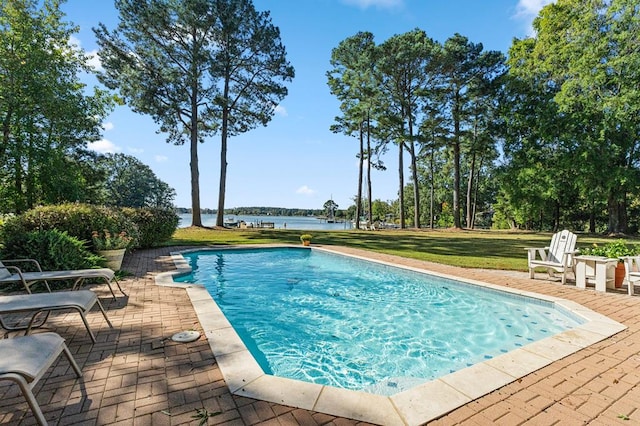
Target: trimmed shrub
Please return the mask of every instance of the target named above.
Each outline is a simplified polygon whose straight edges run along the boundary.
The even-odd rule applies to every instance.
[[[90,252],[83,242],[63,231],[53,230],[34,231],[12,234],[5,238],[5,246],[0,252],[0,258],[9,259],[36,259],[43,270],[60,270],[93,268],[100,266],[102,258]],[[16,265],[22,269],[33,271],[28,263]]]
[[[179,222],[179,217],[174,211],[165,209],[139,208],[123,208],[122,211],[137,225],[139,233],[137,246],[143,248],[148,248],[158,246],[170,239],[176,230]]]
[[[101,232],[106,229],[113,233],[125,232],[134,239],[131,247],[137,247],[138,230],[137,225],[120,210],[111,208],[82,204],[67,203],[69,204],[45,206],[35,208],[13,218],[7,220],[1,230],[0,240],[6,241],[16,234],[39,230],[54,230],[65,231],[71,236],[88,243],[88,247],[92,248],[92,235],[93,231]]]

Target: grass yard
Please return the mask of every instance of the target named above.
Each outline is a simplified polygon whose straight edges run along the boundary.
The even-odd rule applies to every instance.
[[[517,231],[473,230],[398,230],[364,231],[353,230],[343,231],[307,231],[280,229],[230,229],[196,228],[179,228],[167,245],[223,245],[280,243],[289,244],[301,244],[299,238],[302,233],[311,233],[313,237],[312,244],[331,245],[340,245],[461,267],[527,271],[527,263],[525,247],[544,247],[550,243],[552,233],[540,233]],[[590,234],[578,234],[577,248],[584,248],[596,243],[604,243],[620,239]],[[640,244],[640,238],[625,237],[624,241],[630,245]]]

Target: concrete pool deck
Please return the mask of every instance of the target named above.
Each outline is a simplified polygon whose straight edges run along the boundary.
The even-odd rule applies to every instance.
[[[209,424],[240,425],[325,425],[367,424],[360,421],[231,394],[218,364],[224,364],[223,356],[215,357],[205,337],[193,343],[177,343],[169,340],[173,334],[183,330],[193,329],[205,333],[185,289],[155,285],[155,275],[175,269],[170,253],[178,247],[139,251],[126,257],[123,268],[134,275],[121,282],[128,295],[112,302],[106,286],[93,287],[101,298],[115,329],[110,330],[98,311],[87,316],[99,342],[92,345],[81,322],[72,314],[54,314],[47,324],[46,330],[53,330],[64,336],[83,371],[83,380],[77,382],[64,360],[55,364],[35,388],[36,396],[50,424],[71,425],[113,424],[122,425],[169,425],[198,424],[195,410],[204,408],[210,415]],[[625,290],[596,293],[593,289],[581,290],[570,284],[563,286],[545,279],[531,280],[523,273],[463,269],[351,249],[331,247],[335,250],[411,267],[560,298],[580,304],[628,327],[619,333],[580,350],[476,399],[472,399],[429,424],[457,424],[474,425],[497,424],[632,424],[640,421],[640,298],[627,296]],[[34,420],[16,386],[0,386],[0,422],[4,424],[34,424]],[[484,386],[484,378],[477,382]]]

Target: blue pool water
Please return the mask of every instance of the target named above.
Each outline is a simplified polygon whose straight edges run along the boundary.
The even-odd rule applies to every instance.
[[[491,358],[576,326],[580,320],[546,301],[506,293],[448,279],[320,251],[291,248],[203,251],[183,255],[194,271],[190,275],[174,278],[181,282],[196,282],[204,285],[266,373],[319,384],[389,395]]]

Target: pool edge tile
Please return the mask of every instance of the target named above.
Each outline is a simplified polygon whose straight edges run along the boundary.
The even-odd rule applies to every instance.
[[[245,350],[223,355],[216,356],[217,363],[228,387],[231,392],[235,393],[244,388],[261,377],[265,375],[263,371],[259,366],[249,351]]]
[[[211,296],[208,291],[204,286],[200,285],[190,285],[187,287],[187,291],[191,300],[194,301],[210,301],[212,300]]]
[[[389,397],[407,425],[420,425],[436,419],[457,408],[472,401],[472,399],[449,385],[440,379],[437,379]],[[430,402],[425,405],[425,401]]]
[[[572,329],[527,345],[486,361],[417,386],[389,397],[319,385],[265,374],[212,298],[200,284],[174,283],[173,277],[190,272],[190,268],[185,268],[186,261],[176,261],[178,254],[173,258],[178,270],[156,275],[156,284],[186,288],[206,337],[228,387],[233,394],[373,423],[393,425],[419,425],[436,419],[457,408],[543,367],[611,336],[627,328],[622,324],[571,301],[565,299],[504,287],[422,269],[396,265],[364,257],[335,252],[330,249],[313,247],[316,249],[419,272],[456,280],[500,291],[546,301],[583,319],[584,323]],[[200,248],[184,252],[203,251],[207,248]],[[483,384],[482,389],[477,389],[478,382]],[[275,245],[279,247],[293,247],[290,245]]]
[[[316,404],[313,408],[314,411],[321,412],[371,423],[391,426],[394,425],[404,425],[405,423],[391,401],[389,397],[362,392],[326,386],[324,386]]]
[[[583,348],[588,347],[606,338],[603,334],[597,333],[586,328],[582,328],[578,327],[573,329],[562,332],[553,336],[555,339]]]
[[[322,390],[323,386],[317,384],[295,381],[295,380],[263,374],[262,375],[231,392],[240,396],[282,404],[301,409],[313,410],[316,403]]]
[[[502,371],[494,367],[486,362],[482,362],[457,371],[444,376],[439,379],[466,396],[473,400],[478,398],[517,379],[517,378]]]
[[[519,348],[486,361],[485,363],[512,376],[517,379],[540,369],[550,364],[555,361],[548,358],[543,357],[531,351],[528,351],[523,348]]]
[[[216,357],[228,355],[241,352],[249,352],[233,327],[227,327],[225,328],[210,330],[205,330],[205,335],[209,341],[211,349]]]
[[[196,300],[192,302],[201,326],[205,332],[232,327],[232,326],[216,304],[211,300]]]
[[[612,336],[627,329],[628,327],[620,323],[610,320],[608,321],[594,320],[577,327],[577,329],[582,329],[587,330],[594,333],[599,334],[605,338]]]
[[[529,344],[523,347],[522,349],[547,359],[554,362],[579,351],[583,348],[562,340],[560,340],[552,336]]]

